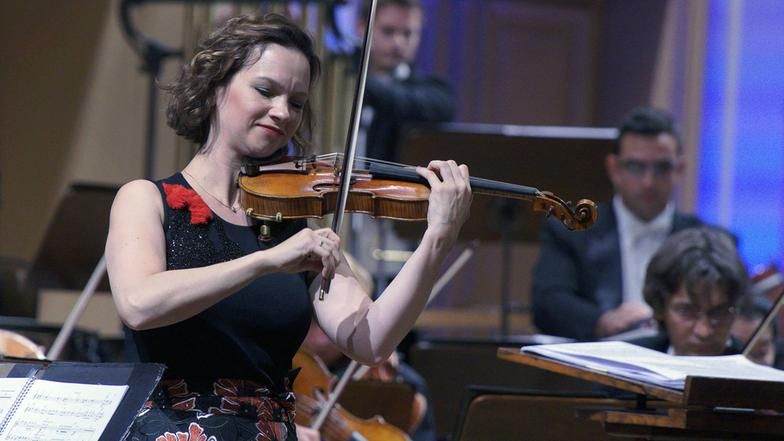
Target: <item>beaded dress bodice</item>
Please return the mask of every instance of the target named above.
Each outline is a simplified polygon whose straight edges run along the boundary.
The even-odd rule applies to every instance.
[[[291,360],[305,337],[311,318],[310,300],[304,273],[274,273],[259,278],[228,297],[187,320],[171,325],[143,331],[130,331],[141,361],[165,363],[168,368],[165,377],[187,379],[191,384],[208,383],[217,378],[236,378],[253,380],[277,389],[283,389],[283,379],[291,368]],[[173,188],[203,204],[180,173],[155,183],[161,192],[164,212],[163,227],[166,239],[167,270],[184,270],[226,262],[276,245],[304,227],[305,222],[295,221],[272,225],[273,239],[267,243],[257,240],[259,226],[241,226],[224,221],[213,212],[198,214],[190,205],[175,209],[167,195]]]

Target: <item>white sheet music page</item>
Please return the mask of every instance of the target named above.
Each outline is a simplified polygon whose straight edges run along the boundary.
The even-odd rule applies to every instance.
[[[0,378],[0,422],[4,419],[8,413],[9,409],[10,409],[27,382],[31,380],[28,378]]]
[[[754,364],[741,355],[703,357],[670,355],[623,342],[606,342],[574,343],[532,346],[524,346],[520,351],[536,354],[578,366],[631,379],[683,391],[686,377],[692,376],[784,382],[784,372],[770,367]]]
[[[125,385],[117,386],[67,383],[42,380],[35,380],[21,403],[12,416],[0,437],[0,441],[32,441],[36,440],[59,441],[98,441],[102,433],[129,387]]]

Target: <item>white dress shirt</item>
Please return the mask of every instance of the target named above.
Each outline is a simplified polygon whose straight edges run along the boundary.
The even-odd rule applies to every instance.
[[[622,297],[624,303],[637,303],[648,306],[644,299],[642,292],[647,265],[653,255],[664,241],[672,229],[674,206],[672,202],[668,203],[664,210],[656,217],[648,222],[639,219],[625,206],[620,196],[616,194],[613,200],[613,208],[617,218],[621,257],[623,289]]]

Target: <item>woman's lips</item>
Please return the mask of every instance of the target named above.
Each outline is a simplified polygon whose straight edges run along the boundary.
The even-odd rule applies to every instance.
[[[280,129],[276,127],[262,124],[261,127],[277,135],[282,136],[284,135],[284,132]]]

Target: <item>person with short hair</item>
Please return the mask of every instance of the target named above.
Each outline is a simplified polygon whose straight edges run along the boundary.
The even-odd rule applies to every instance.
[[[363,116],[363,126],[366,132],[366,148],[364,156],[376,159],[399,162],[398,145],[400,141],[401,129],[405,123],[424,122],[445,122],[454,118],[456,104],[453,90],[447,82],[433,75],[424,75],[418,72],[413,64],[420,44],[422,29],[425,23],[424,8],[419,0],[379,0],[376,7],[367,81],[364,99]],[[365,1],[357,17],[358,35],[365,35],[370,2]]]
[[[721,230],[709,227],[702,227],[683,230],[670,236],[653,256],[648,266],[643,290],[645,298],[661,328],[657,336],[634,339],[629,342],[674,355],[693,355],[704,356],[738,354],[741,350],[740,345],[731,337],[730,332],[738,301],[747,293],[749,282],[747,270],[737,251],[733,237]]]
[[[641,106],[627,114],[620,125],[614,151],[606,157],[605,164],[615,195],[609,203],[598,204],[598,221],[592,228],[579,232],[567,231],[553,219],[546,221],[541,232],[540,255],[533,273],[533,316],[536,327],[543,333],[583,340],[596,340],[652,323],[652,311],[643,298],[642,289],[646,266],[652,255],[669,235],[685,228],[703,225],[698,218],[676,210],[672,198],[685,166],[682,147],[674,119],[669,112]]]

